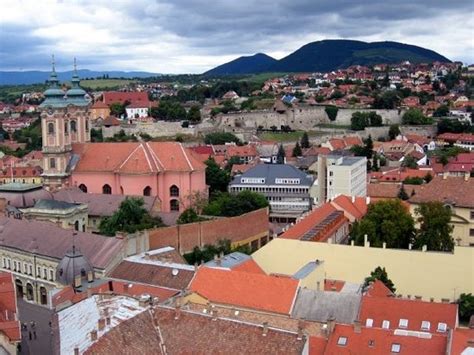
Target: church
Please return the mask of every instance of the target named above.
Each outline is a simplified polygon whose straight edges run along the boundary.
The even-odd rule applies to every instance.
[[[67,187],[77,187],[86,193],[117,194],[139,196],[155,196],[160,198],[162,212],[178,212],[187,208],[196,196],[207,197],[208,191],[205,181],[205,165],[193,156],[192,152],[177,142],[156,142],[90,143],[91,102],[87,98],[87,94],[79,85],[80,81],[75,64],[71,88],[66,91],[61,89],[53,61],[53,67],[49,82],[49,86],[44,93],[45,100],[40,104],[44,165],[43,176],[45,187],[52,191]]]

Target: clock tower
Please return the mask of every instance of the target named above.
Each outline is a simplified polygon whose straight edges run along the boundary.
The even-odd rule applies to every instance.
[[[76,63],[74,58],[74,74],[71,81],[72,87],[66,92],[60,87],[58,78],[55,69],[54,57],[53,55],[52,70],[49,80],[49,87],[44,93],[45,100],[40,104],[42,135],[43,169],[43,178],[45,187],[51,190],[55,190],[68,185],[73,160],[72,145],[75,143],[84,143],[90,141],[90,132],[89,119],[90,115],[89,106],[90,102],[87,99],[87,94],[79,85],[80,80],[77,74]]]

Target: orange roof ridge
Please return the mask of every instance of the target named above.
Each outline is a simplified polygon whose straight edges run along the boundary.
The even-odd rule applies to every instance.
[[[185,158],[191,170],[195,170],[194,169],[184,149],[184,148],[181,143],[178,143]]]

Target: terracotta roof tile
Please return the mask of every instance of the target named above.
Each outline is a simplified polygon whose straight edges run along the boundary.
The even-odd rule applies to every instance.
[[[452,340],[451,354],[464,354],[465,349],[469,347],[473,348],[474,346],[472,344],[468,345],[468,341],[470,341],[474,340],[474,329],[466,329],[458,328],[454,330]]]
[[[354,200],[350,197],[345,195],[340,195],[330,202],[337,209],[341,209],[350,215],[357,220],[361,219],[367,213],[367,209],[368,205],[365,197],[355,197]]]
[[[246,272],[253,273],[261,274],[265,274],[265,273],[261,267],[251,258],[250,259],[240,264],[233,268],[234,271]]]
[[[464,177],[449,177],[445,178],[437,176],[429,183],[417,187],[416,192],[409,200],[410,203],[415,203],[415,204],[432,201],[439,201],[445,203],[453,204],[454,206],[472,208],[474,207],[474,179],[472,178],[465,179]]]
[[[103,102],[109,105],[113,103],[122,103],[126,101],[133,102],[144,102],[149,104],[149,100],[147,92],[116,92],[110,91],[112,92],[103,92]]]
[[[368,287],[366,294],[367,297],[388,297],[393,296],[393,293],[388,289],[384,283],[377,279]]]
[[[190,290],[197,293],[211,302],[276,313],[285,314],[290,314],[297,290],[298,286],[298,281],[292,279],[246,272],[219,269],[204,267],[198,269],[195,277],[191,283]]]
[[[405,319],[409,321],[405,329],[416,331],[421,331],[422,321],[430,321],[430,327],[429,332],[436,333],[437,331],[438,323],[446,323],[449,329],[454,329],[457,325],[457,305],[453,304],[429,302],[417,300],[402,299],[391,297],[372,297],[365,295],[362,300],[359,317],[362,324],[365,324],[367,319],[373,319],[373,327],[382,328],[382,323],[385,319],[390,322],[389,329],[399,329],[399,325],[400,319]]]
[[[401,187],[401,184],[397,183],[389,183],[391,184],[385,183],[376,183],[372,184],[368,184],[367,187],[367,195],[371,197],[372,198],[397,198],[399,192]]]
[[[0,332],[6,335],[11,342],[16,342],[21,340],[20,322],[17,319],[17,308],[16,293],[14,284],[12,274],[5,272],[0,272]]]

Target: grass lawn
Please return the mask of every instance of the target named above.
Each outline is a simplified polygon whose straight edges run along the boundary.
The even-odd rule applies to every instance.
[[[275,132],[265,132],[259,135],[260,138],[265,141],[286,142],[295,142],[301,139],[301,138],[304,133],[304,131],[294,131],[292,132],[285,133]],[[322,134],[320,132],[308,131],[309,138],[310,137],[314,137]]]
[[[246,81],[251,82],[262,83],[269,79],[275,78],[277,77],[281,77],[286,75],[286,73],[280,73],[277,72],[273,73],[266,73],[256,74],[239,80],[242,81]]]
[[[137,81],[134,80],[126,79],[94,79],[92,80],[81,80],[80,84],[83,88],[95,90],[102,88],[108,88],[106,89],[117,88]]]

